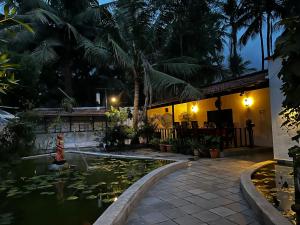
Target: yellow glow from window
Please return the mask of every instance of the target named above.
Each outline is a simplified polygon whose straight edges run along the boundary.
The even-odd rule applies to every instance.
[[[253,99],[249,97],[248,97],[243,100],[243,104],[247,107],[249,107],[253,105]]]
[[[197,105],[193,105],[195,106],[192,106],[191,110],[193,113],[197,113],[199,111],[199,107]]]

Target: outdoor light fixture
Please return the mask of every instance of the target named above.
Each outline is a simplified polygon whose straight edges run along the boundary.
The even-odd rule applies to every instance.
[[[112,103],[116,103],[117,102],[117,98],[116,97],[112,97],[111,100]]]
[[[243,104],[247,107],[249,107],[253,105],[253,99],[248,97],[243,100]]]
[[[197,105],[193,105],[195,106],[192,106],[191,110],[193,113],[197,113],[199,110],[198,106]]]

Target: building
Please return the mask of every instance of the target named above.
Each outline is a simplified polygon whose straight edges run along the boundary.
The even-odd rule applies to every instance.
[[[288,156],[288,149],[291,144],[290,135],[281,127],[282,121],[279,115],[283,98],[280,88],[281,84],[279,79],[274,79],[280,70],[280,62],[269,62],[270,67],[268,71],[262,71],[249,74],[244,76],[213,84],[203,88],[203,97],[200,99],[164,99],[157,101],[150,106],[147,112],[148,119],[156,123],[161,134],[161,138],[176,137],[176,128],[183,126],[191,130],[195,129],[199,132],[206,133],[210,130],[216,129],[221,126],[224,129],[231,130],[228,147],[234,147],[249,146],[251,143],[251,135],[255,146],[270,147],[274,147],[274,158],[281,160],[291,160]],[[249,135],[249,127],[251,121],[253,133]]]

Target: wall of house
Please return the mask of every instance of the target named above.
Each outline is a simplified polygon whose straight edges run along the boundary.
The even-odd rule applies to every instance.
[[[250,119],[255,123],[254,131],[254,135],[255,145],[261,146],[265,146],[272,147],[272,131],[271,118],[269,92],[269,88],[260,89],[251,91],[246,91],[242,97],[240,94],[234,94],[222,96],[221,100],[222,104],[222,109],[232,109],[233,113],[233,120],[235,128],[244,128],[246,125],[246,120]],[[207,121],[207,111],[213,111],[217,110],[215,105],[216,97],[192,102],[174,105],[174,112],[175,122],[182,122],[182,116],[184,113],[188,113],[191,121],[198,121],[199,127],[203,127],[205,122]],[[163,108],[152,109],[148,111],[148,117],[151,118],[155,114],[163,113],[165,107]],[[246,107],[243,103],[243,101],[246,97],[253,98],[253,105],[250,107]],[[194,106],[197,105],[199,110],[195,113],[192,112],[192,106]],[[168,111],[171,113],[173,111]]]
[[[293,160],[288,156],[288,149],[293,146],[297,144],[297,142],[292,142],[291,137],[295,135],[295,131],[288,130],[281,126],[283,122],[283,118],[278,115],[282,110],[282,103],[284,99],[284,96],[280,89],[282,85],[282,81],[278,78],[278,74],[281,69],[281,61],[282,60],[278,59],[274,61],[269,61],[269,67],[270,93],[271,108],[272,114],[271,113],[272,119],[273,140],[274,158],[278,160],[285,160],[289,161]]]

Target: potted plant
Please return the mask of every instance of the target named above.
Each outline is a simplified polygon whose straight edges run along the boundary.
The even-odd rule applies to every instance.
[[[188,139],[187,143],[190,148],[192,149],[193,155],[198,157],[199,156],[200,144],[197,140],[193,139]]]
[[[169,138],[171,139],[168,139],[165,145],[166,152],[172,152],[173,144],[173,139]]]
[[[220,137],[218,136],[207,136],[205,137],[206,145],[208,146],[211,158],[219,158],[220,156],[220,149],[219,151],[220,143]]]
[[[159,151],[160,139],[158,138],[154,138],[149,141],[150,146],[154,148],[154,149],[158,149]]]
[[[125,141],[125,145],[130,145],[132,141],[132,140],[135,136],[135,132],[133,128],[128,126],[124,126],[124,132],[126,136]]]
[[[161,152],[165,152],[166,150],[166,141],[165,140],[161,140],[160,139],[159,148]]]

